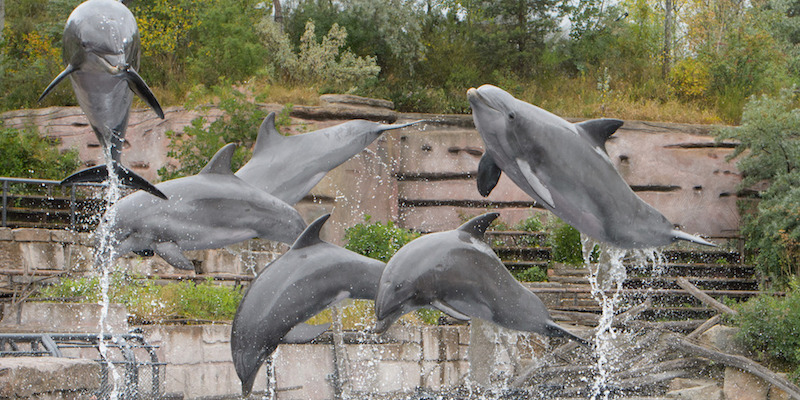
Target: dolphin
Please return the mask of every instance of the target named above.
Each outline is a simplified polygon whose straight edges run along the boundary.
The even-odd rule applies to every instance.
[[[484,239],[485,229],[498,217],[499,213],[488,213],[472,219],[455,230],[429,234],[416,239],[401,248],[388,262],[381,277],[375,306],[377,321],[374,331],[378,333],[386,331],[393,322],[408,312],[424,307],[434,307],[457,319],[465,320],[479,318],[510,329],[537,333],[553,337],[565,337],[586,345],[586,341],[570,333],[553,322],[542,301],[514,278]]]
[[[242,392],[245,397],[249,395],[259,368],[275,350],[279,343],[285,342],[287,333],[310,328],[299,324],[328,307],[346,298],[367,299],[374,300],[385,264],[380,261],[366,257],[321,240],[319,236],[320,230],[331,215],[327,214],[312,222],[294,243],[290,250],[262,270],[250,286],[239,305],[232,324],[231,343],[232,359],[237,373],[242,382]],[[297,342],[297,336],[311,337],[315,333],[311,327],[312,332],[289,338]]]
[[[123,198],[114,206],[115,216],[111,230],[113,239],[117,244],[117,255],[122,255],[132,251],[142,255],[157,254],[174,267],[193,270],[194,266],[181,252],[187,250],[218,248],[256,237],[288,243],[292,243],[306,227],[303,219],[294,208],[282,201],[246,183],[234,175],[231,169],[231,158],[235,149],[235,144],[228,144],[219,150],[199,174],[158,183],[158,189],[169,196],[168,201],[137,191]]]
[[[364,120],[353,120],[331,127],[303,134],[291,136],[284,136],[275,128],[275,113],[270,113],[261,123],[251,159],[236,172],[237,176],[263,190],[292,205],[298,202],[331,170],[360,152],[387,130],[399,129],[422,121],[417,121],[401,124],[381,124]]]
[[[698,237],[677,230],[661,213],[638,197],[623,179],[610,160],[604,143],[624,122],[614,119],[599,119],[573,124],[547,111],[517,99],[503,90],[491,85],[484,86],[469,89],[467,95],[473,114],[474,123],[484,142],[486,150],[479,163],[477,183],[479,193],[484,197],[489,195],[503,171],[518,186],[540,204],[583,233],[595,239],[623,249],[648,248],[666,245],[679,239],[710,246],[714,245]]]
[[[80,171],[63,180],[62,184],[82,182],[102,182],[108,178],[108,167],[113,168],[122,184],[147,191],[156,196],[164,198],[164,194],[143,178],[120,164],[120,155],[127,127],[134,93],[141,97],[163,120],[164,114],[155,96],[138,73],[140,54],[140,39],[137,24],[133,15],[121,2],[113,0],[89,0],[77,6],[67,20],[63,35],[63,57],[66,67],[47,87],[39,98],[40,103],[64,78],[69,77],[79,105],[86,115],[94,132],[103,147],[108,166],[101,165]]]

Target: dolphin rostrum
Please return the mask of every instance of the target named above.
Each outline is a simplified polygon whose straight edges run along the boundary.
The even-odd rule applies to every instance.
[[[234,175],[231,169],[231,158],[235,149],[235,144],[228,144],[217,152],[202,171],[195,175],[162,182],[157,185],[158,189],[170,197],[167,201],[139,191],[122,198],[115,206],[116,214],[111,232],[118,244],[117,254],[122,255],[131,251],[141,254],[157,254],[174,267],[193,270],[193,263],[183,256],[182,251],[215,248],[221,247],[256,237],[291,244],[305,228],[304,220],[293,207],[243,181]]]
[[[353,120],[331,127],[293,136],[284,136],[275,128],[275,113],[270,113],[261,124],[251,160],[239,169],[235,174],[242,179],[292,205],[298,202],[331,170],[360,152],[387,130],[399,129],[419,122],[386,125],[364,120]]]
[[[331,214],[327,214],[312,222],[295,242],[289,251],[263,269],[252,283],[240,303],[233,321],[231,339],[232,358],[237,373],[242,382],[242,390],[245,397],[249,395],[259,368],[275,350],[279,343],[287,342],[287,332],[295,333],[300,329],[312,331],[314,327],[300,324],[333,304],[345,298],[367,299],[374,300],[377,292],[378,285],[385,263],[366,257],[321,240],[319,236],[320,230]],[[316,332],[294,335],[311,339]],[[296,343],[298,337],[289,337]],[[323,326],[318,333],[327,328]]]
[[[163,119],[165,115],[154,95],[137,72],[140,56],[140,38],[135,18],[125,5],[116,0],[88,0],[75,8],[67,20],[63,35],[63,58],[67,66],[48,86],[40,96],[39,102],[64,78],[69,77],[78,102],[104,149],[104,156],[123,184],[147,191],[156,196],[165,198],[161,192],[143,178],[120,164],[120,155],[127,127],[134,92],[140,97]],[[66,178],[61,184],[83,182],[101,182],[108,178],[108,166],[100,165],[76,173]]]
[[[570,333],[553,322],[542,301],[514,278],[484,239],[485,229],[498,217],[499,213],[488,213],[472,219],[455,230],[429,234],[414,240],[403,247],[389,260],[381,277],[375,306],[377,321],[375,332],[384,332],[397,319],[408,312],[424,307],[434,307],[457,319],[479,318],[510,329],[537,333],[554,337],[565,337],[586,345],[586,341]]]
[[[479,163],[477,183],[480,194],[488,197],[503,171],[518,186],[540,204],[586,235],[621,248],[646,248],[666,245],[677,240],[684,240],[705,245],[714,245],[698,237],[676,230],[662,214],[639,198],[623,179],[612,163],[606,151],[605,142],[624,122],[613,119],[599,119],[573,124],[547,111],[517,99],[501,89],[491,85],[484,85],[477,89],[471,88],[467,93],[476,127],[484,142],[486,150]]]

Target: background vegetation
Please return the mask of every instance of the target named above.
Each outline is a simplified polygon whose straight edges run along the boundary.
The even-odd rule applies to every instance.
[[[306,99],[309,93],[346,92],[392,99],[401,111],[468,112],[465,89],[487,83],[494,83],[529,101],[566,116],[587,117],[606,115],[624,118],[737,123],[749,95],[774,93],[797,82],[800,68],[800,6],[796,0],[762,0],[747,2],[728,0],[668,2],[645,0],[602,1],[534,0],[431,0],[424,2],[404,0],[298,0],[283,2],[281,15],[273,16],[273,2],[256,0],[128,0],[127,4],[137,18],[142,38],[142,74],[164,104],[180,104],[199,84],[209,87],[222,82],[233,83],[265,102],[293,92]],[[68,14],[81,0],[21,0],[8,3],[0,52],[0,110],[34,106],[37,95],[62,68],[60,35]],[[68,85],[61,85],[43,105],[75,104]]]

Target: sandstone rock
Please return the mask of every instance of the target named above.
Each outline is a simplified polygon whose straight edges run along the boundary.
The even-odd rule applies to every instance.
[[[370,98],[346,94],[326,94],[319,97],[321,104],[345,104],[366,106],[383,108],[394,109],[394,103],[388,100]]]
[[[769,389],[769,385],[761,379],[753,375],[735,368],[727,367],[725,371],[723,390],[726,400],[767,400],[767,396]]]
[[[718,384],[712,382],[703,385],[680,389],[676,390],[672,390],[666,393],[666,397],[671,398],[685,400],[723,400],[723,391]]]
[[[68,392],[93,391],[99,388],[100,382],[100,366],[95,361],[82,359],[43,357],[14,357],[12,358],[0,358],[0,398],[26,398],[44,394],[50,394],[58,392]]]
[[[747,356],[748,354],[743,345],[736,340],[736,335],[740,329],[723,325],[716,325],[701,335],[699,339],[701,343],[712,346],[724,352],[738,355]]]

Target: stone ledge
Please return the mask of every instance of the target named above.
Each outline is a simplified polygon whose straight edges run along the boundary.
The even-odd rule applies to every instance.
[[[12,230],[14,240],[21,242],[49,242],[51,239],[51,235],[50,230],[45,229],[31,228],[18,228]]]
[[[40,394],[49,394],[61,392],[87,392],[97,390],[100,385],[100,366],[95,362],[91,360],[47,357],[16,357],[12,358],[0,358],[0,398],[25,398]]]

